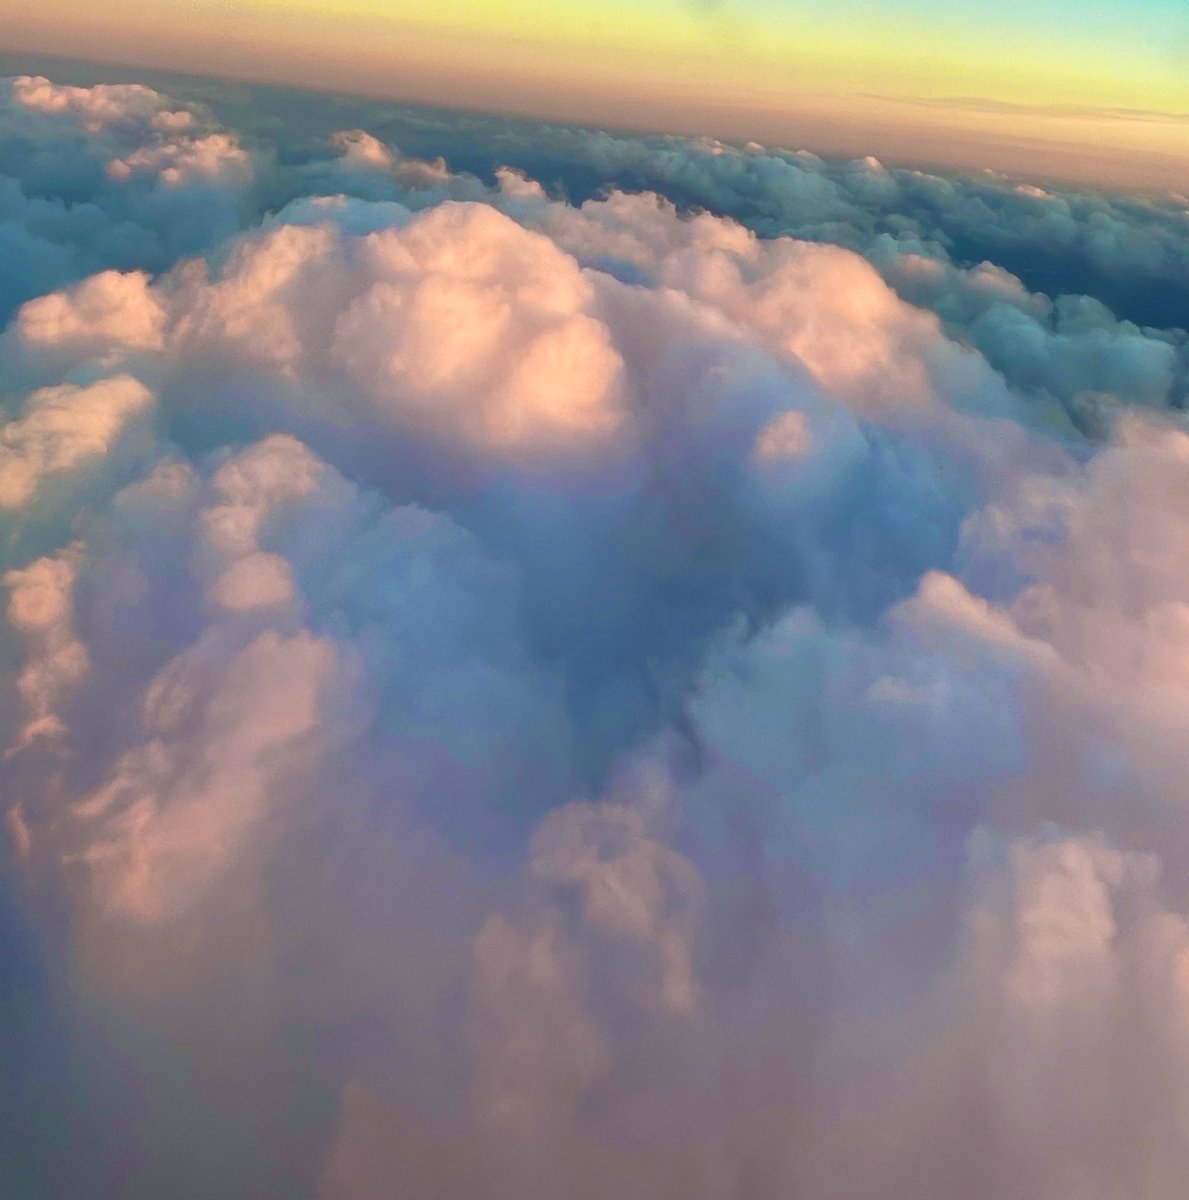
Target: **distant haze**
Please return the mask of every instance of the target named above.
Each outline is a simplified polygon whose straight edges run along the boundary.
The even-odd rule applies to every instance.
[[[923,0],[844,1],[823,12],[801,0],[741,0],[728,4],[699,4],[681,0],[500,4],[490,0],[451,0],[420,6],[351,0],[314,5],[302,0],[194,0],[181,15],[143,0],[121,0],[83,14],[61,0],[30,6],[0,0],[0,17],[9,49],[279,83],[542,118],[802,146],[830,154],[874,154],[921,165],[985,167],[1075,181],[1181,190],[1189,186],[1189,16],[1180,0],[1112,0],[1073,8],[1063,0],[981,6]]]

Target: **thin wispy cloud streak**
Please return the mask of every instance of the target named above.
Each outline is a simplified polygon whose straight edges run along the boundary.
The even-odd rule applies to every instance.
[[[1110,119],[1128,121],[1189,122],[1189,113],[1113,106],[1100,106],[1072,104],[1039,104],[1033,105],[974,96],[918,97],[894,97],[874,94],[869,98],[896,103],[908,103],[946,109],[963,108],[980,111],[1069,117],[1090,120]]]

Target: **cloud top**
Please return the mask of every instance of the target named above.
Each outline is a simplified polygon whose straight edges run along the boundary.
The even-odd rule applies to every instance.
[[[780,151],[507,125],[409,122],[406,146],[364,108],[322,113],[323,128],[270,133],[133,84],[77,88],[25,76],[6,83],[0,113],[0,246],[21,247],[0,344],[0,581],[0,796],[5,818],[0,938],[18,948],[0,996],[14,1051],[0,1060],[5,1170],[22,1195],[309,1197],[687,1198],[1181,1200],[1189,1106],[1189,833],[1183,803],[1189,663],[1189,444],[1184,317],[1148,324],[1114,311],[1111,299],[1176,276],[1189,236],[1177,204],[1080,195],[1017,180],[948,178]],[[1062,254],[1072,281],[1123,272],[1102,288],[1044,286]]]

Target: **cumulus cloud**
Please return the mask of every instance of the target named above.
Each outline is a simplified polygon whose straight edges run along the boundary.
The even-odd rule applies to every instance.
[[[77,570],[78,546],[71,546],[50,557],[41,558],[24,567],[7,571],[3,578],[9,592],[7,615],[9,625],[26,640],[25,661],[15,682],[26,720],[9,752],[14,753],[37,737],[66,732],[55,712],[57,701],[85,676],[89,666],[87,649],[73,629],[73,587]]]
[[[165,111],[161,96],[151,88],[139,84],[99,85],[84,87],[54,84],[43,76],[19,76],[11,80],[10,91],[13,102],[21,108],[34,112],[77,119],[88,133],[95,134],[113,125],[139,123],[155,124],[165,128],[185,128],[192,120],[189,113]]]
[[[1184,330],[1127,321],[1100,295],[1046,292],[1045,262],[983,261],[962,244],[1024,252],[1024,228],[1151,281],[1184,249],[1175,219],[1157,205],[727,146],[545,129],[527,150],[524,125],[466,127],[505,162],[450,170],[462,134],[426,116],[409,148],[336,104],[304,142],[279,144],[139,85],[68,87],[27,76],[5,84],[0,193],[28,265],[0,340],[4,619],[0,627],[0,796],[6,819],[0,935],[22,949],[0,995],[18,1050],[0,1060],[5,1175],[28,1195],[299,1197],[870,1198],[1179,1200],[1189,1162],[1189,829],[1182,804],[1189,672],[1189,434],[1183,423]],[[531,155],[591,172],[605,185],[569,199]]]
[[[131,376],[121,375],[86,386],[64,384],[35,391],[26,400],[22,416],[0,428],[0,509],[22,509],[46,479],[67,473],[90,460],[100,459],[110,451],[129,420],[149,406],[153,398],[146,387]]]
[[[22,301],[103,268],[162,270],[182,255],[205,250],[234,231],[254,172],[250,155],[233,133],[220,129],[210,114],[194,107],[173,107],[167,97],[144,85],[59,86],[40,76],[23,76],[0,82],[0,244],[11,264],[0,287],[0,321],[6,321]]]
[[[1088,352],[1077,340],[1083,330],[1064,320],[1058,298],[1096,297],[1096,332],[1090,342],[1132,338],[1163,365],[1163,373],[1154,387],[1151,368],[1133,379],[1121,370],[1113,393],[1130,402],[1147,393],[1183,406],[1185,395],[1186,228],[1184,207],[1175,196],[1130,198],[1035,187],[990,172],[968,177],[944,177],[908,168],[889,169],[873,157],[850,163],[827,163],[813,154],[751,144],[741,149],[705,140],[637,137],[554,127],[542,129],[506,125],[484,131],[504,160],[547,179],[559,178],[573,191],[587,195],[610,183],[634,189],[654,188],[684,208],[730,215],[766,237],[785,234],[810,241],[844,245],[864,255],[905,299],[931,308],[1013,380],[1017,367],[1009,338],[986,337],[998,320],[1026,313],[1032,318],[1019,386],[1045,389],[1071,407],[1088,386],[1084,376],[1069,369]],[[1047,377],[1041,380],[1032,364],[1044,357]],[[970,326],[984,312],[989,329]]]

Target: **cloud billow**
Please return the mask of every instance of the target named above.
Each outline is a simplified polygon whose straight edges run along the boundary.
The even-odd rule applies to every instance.
[[[303,150],[138,85],[71,88],[28,76],[4,84],[0,244],[19,247],[0,348],[1,793],[6,824],[0,944],[13,949],[0,1004],[12,1047],[0,1056],[3,1170],[22,1195],[384,1197],[733,1197],[1178,1200],[1189,1163],[1189,838],[1183,794],[1189,615],[1184,328],[1121,320],[1104,295],[1028,287],[1003,262],[967,260],[962,238],[1018,253],[1055,235],[1140,285],[1186,253],[1175,205],[1049,194],[1008,181],[950,180],[746,149],[542,130],[537,150],[603,173],[607,188],[570,201],[516,169],[527,126],[510,124],[489,141],[512,167],[452,171],[461,134],[427,124],[408,153],[383,138],[382,121],[346,121]],[[612,186],[628,162],[670,195]]]

